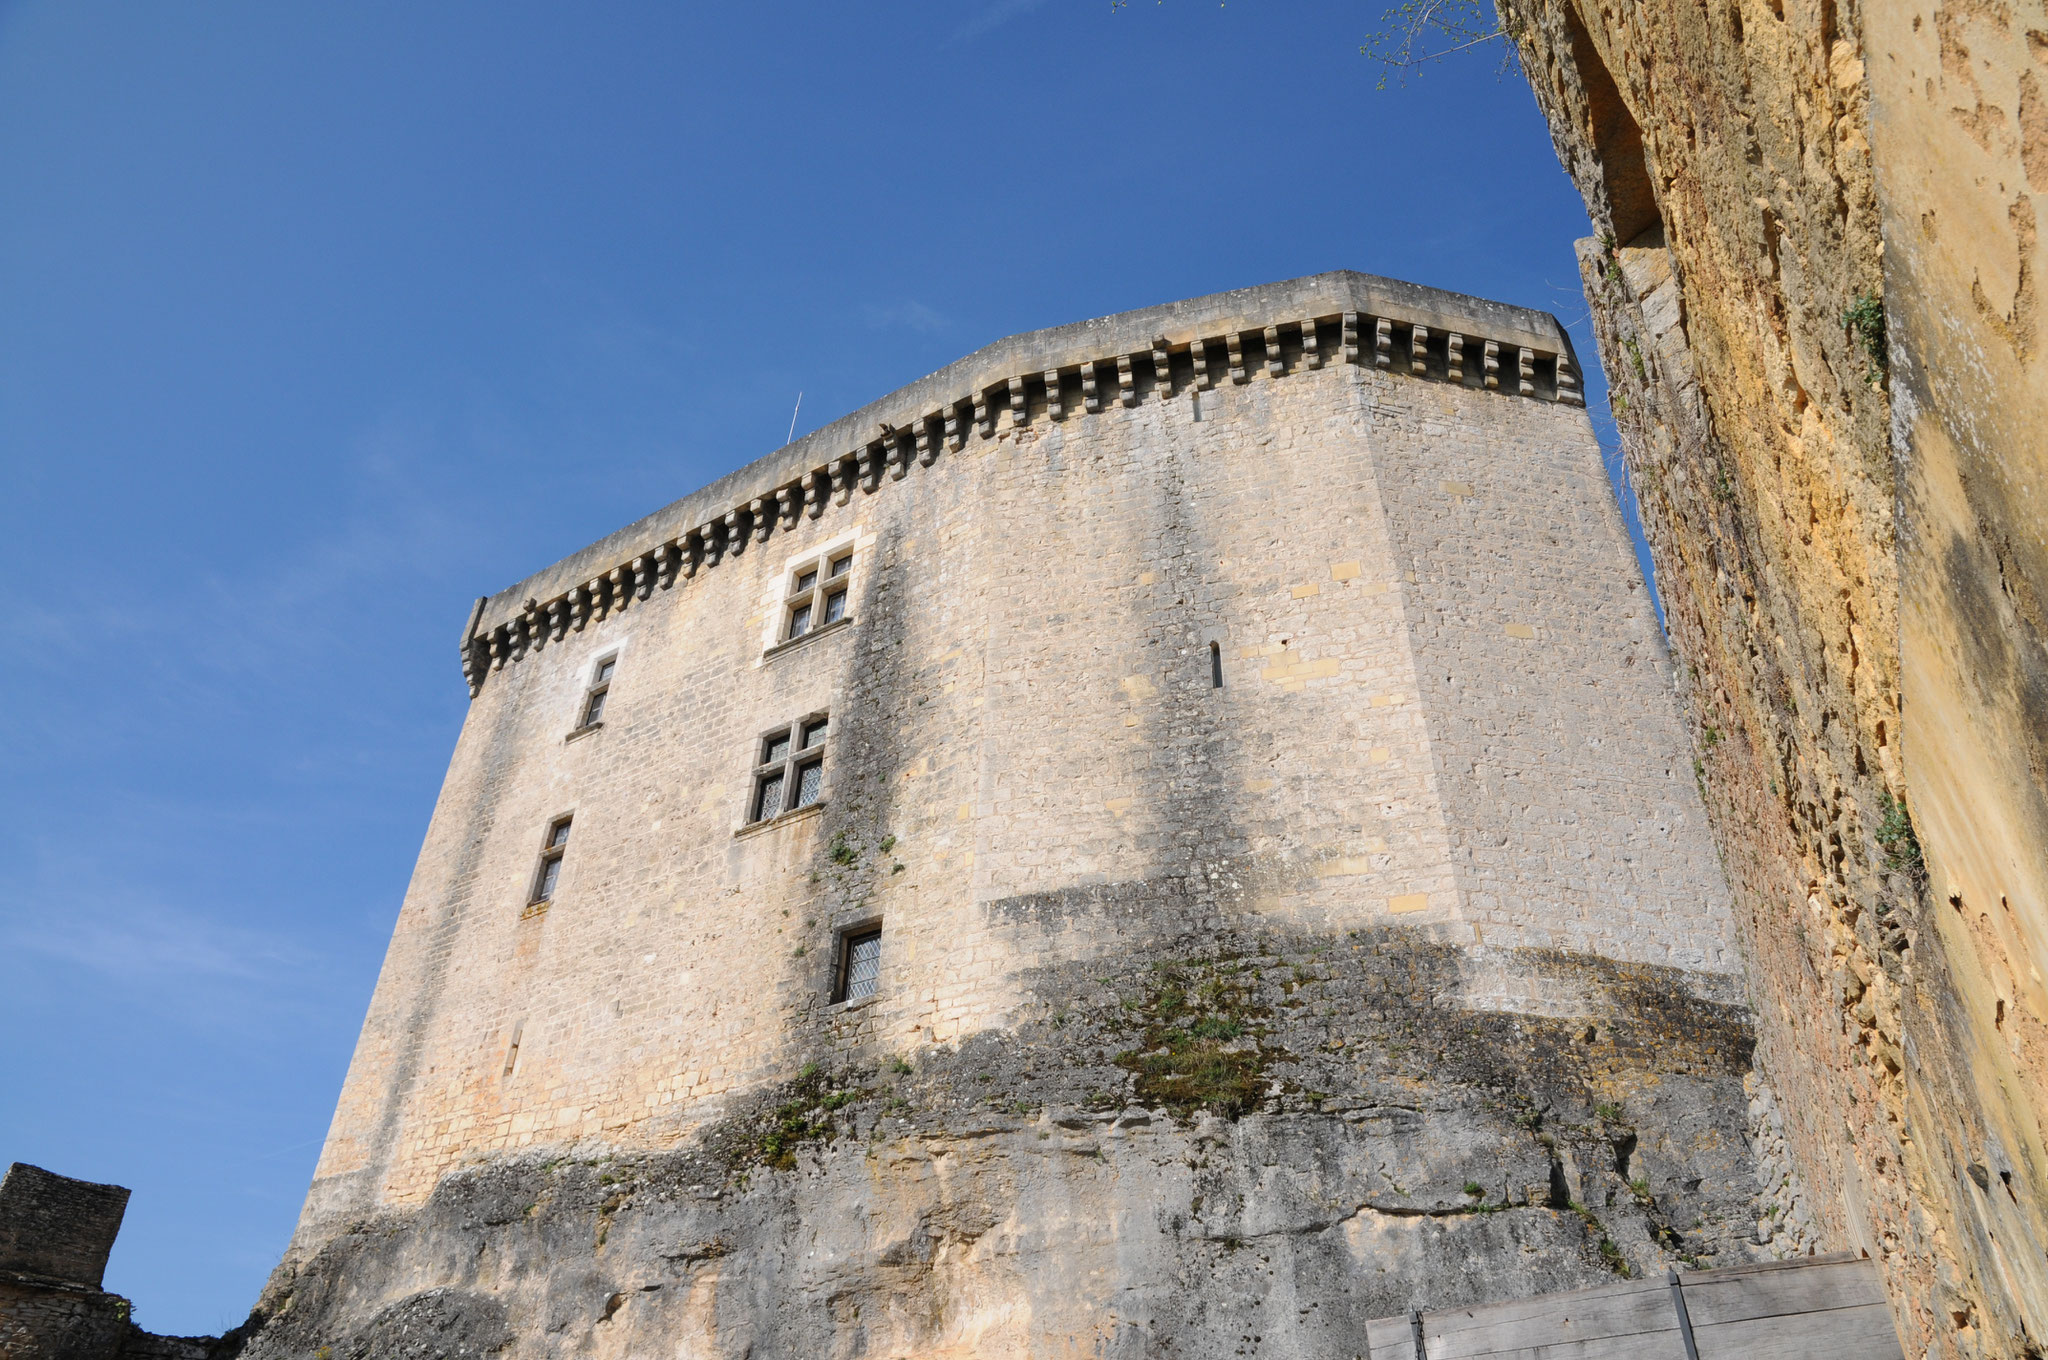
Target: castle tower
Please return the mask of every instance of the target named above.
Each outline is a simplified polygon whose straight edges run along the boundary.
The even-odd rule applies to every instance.
[[[1750,1040],[1728,914],[1655,615],[1606,482],[1567,338],[1549,315],[1342,272],[1008,338],[819,430],[475,606],[460,643],[472,701],[256,1355],[385,1335],[503,1345],[505,1355],[1351,1356],[1364,1317],[1571,1288],[1684,1258],[1743,1261],[1758,1194],[1745,1128]]]

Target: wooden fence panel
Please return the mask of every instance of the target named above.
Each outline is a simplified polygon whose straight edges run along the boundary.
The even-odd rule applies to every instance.
[[[1681,1274],[1680,1278],[1700,1360],[1903,1360],[1875,1267],[1871,1262],[1844,1254]],[[1686,1353],[1667,1279],[1645,1279],[1572,1292],[1423,1315],[1425,1360],[1682,1360]],[[1367,1328],[1372,1360],[1417,1360],[1409,1317],[1374,1319]]]

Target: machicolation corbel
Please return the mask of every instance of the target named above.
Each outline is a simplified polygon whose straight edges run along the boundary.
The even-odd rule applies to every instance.
[[[1116,355],[1040,364],[1006,377],[981,377],[966,392],[898,425],[877,421],[875,438],[783,483],[748,497],[546,600],[528,596],[511,616],[487,623],[481,601],[460,650],[462,674],[474,698],[489,673],[601,620],[696,573],[800,523],[850,503],[856,480],[866,494],[907,477],[913,460],[926,469],[937,463],[941,439],[953,453],[964,448],[970,418],[983,438],[995,439],[1004,412],[1010,429],[1028,425],[1035,386],[1043,388],[1047,416],[1057,422],[1076,412],[1064,384],[1069,372],[1079,371],[1082,411],[1100,415],[1106,406],[1106,368],[1115,370],[1117,404],[1135,409],[1141,396],[1139,361],[1149,361],[1151,379],[1163,404],[1174,396],[1174,343],[1163,330]],[[1246,385],[1257,375],[1275,381],[1290,373],[1287,346],[1299,335],[1300,357],[1292,372],[1322,370],[1335,354],[1346,365],[1362,364],[1369,348],[1374,369],[1431,378],[1432,322],[1353,309],[1247,325],[1240,321],[1187,339],[1191,394],[1214,389],[1218,380],[1212,346],[1221,345],[1232,384]],[[1541,363],[1547,398],[1572,407],[1584,407],[1582,380],[1560,336],[1556,352],[1513,342],[1516,394],[1536,398]],[[1499,392],[1504,342],[1445,327],[1441,378],[1455,386]],[[1406,363],[1394,370],[1396,327],[1405,330]],[[1260,366],[1246,363],[1247,331],[1263,352]],[[1476,341],[1477,365],[1467,362]]]

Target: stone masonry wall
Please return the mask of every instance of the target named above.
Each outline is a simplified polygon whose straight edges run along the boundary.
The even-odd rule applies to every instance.
[[[11,1163],[0,1183],[0,1270],[51,1277],[64,1282],[98,1286],[125,1212],[129,1191],[124,1187],[87,1182],[54,1174],[34,1165]]]
[[[100,1288],[106,1264],[130,1196],[128,1188],[68,1178],[29,1164],[11,1163],[0,1183],[0,1360],[202,1360],[235,1352],[233,1341],[224,1346],[215,1338],[162,1337],[143,1331],[133,1323],[131,1301]]]

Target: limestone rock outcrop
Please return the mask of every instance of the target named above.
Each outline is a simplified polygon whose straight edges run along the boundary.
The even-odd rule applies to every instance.
[[[2048,626],[2048,380],[2038,334],[2038,197],[2048,186],[2048,23],[2039,4],[1742,0],[1699,6],[1505,0],[1500,9],[1596,229],[1579,251],[1614,407],[1686,687],[1701,781],[1740,906],[1765,1072],[1811,1097],[1787,1107],[1786,1134],[1826,1237],[1882,1259],[1910,1352],[1931,1345],[1956,1355],[2030,1355],[2048,1343],[2048,1084]]]
[[[752,1356],[1351,1357],[1367,1322],[1420,1304],[1448,1308],[1764,1258],[1755,1165],[1742,1123],[1751,1034],[1740,1002],[1699,997],[1696,977],[1559,955],[1509,953],[1476,971],[1465,952],[1404,929],[1250,938],[1214,922],[1184,936],[1155,934],[1129,899],[1091,906],[1122,921],[1123,956],[1032,970],[1020,1024],[901,1060],[816,1066],[754,1094],[679,1150],[550,1150],[484,1162],[442,1178],[425,1203],[365,1216],[277,1272],[244,1356],[385,1360],[450,1356]],[[1603,1018],[1519,1016],[1457,1004],[1505,977],[1588,999]],[[1185,1032],[1231,1036],[1197,1058],[1171,1048]]]

